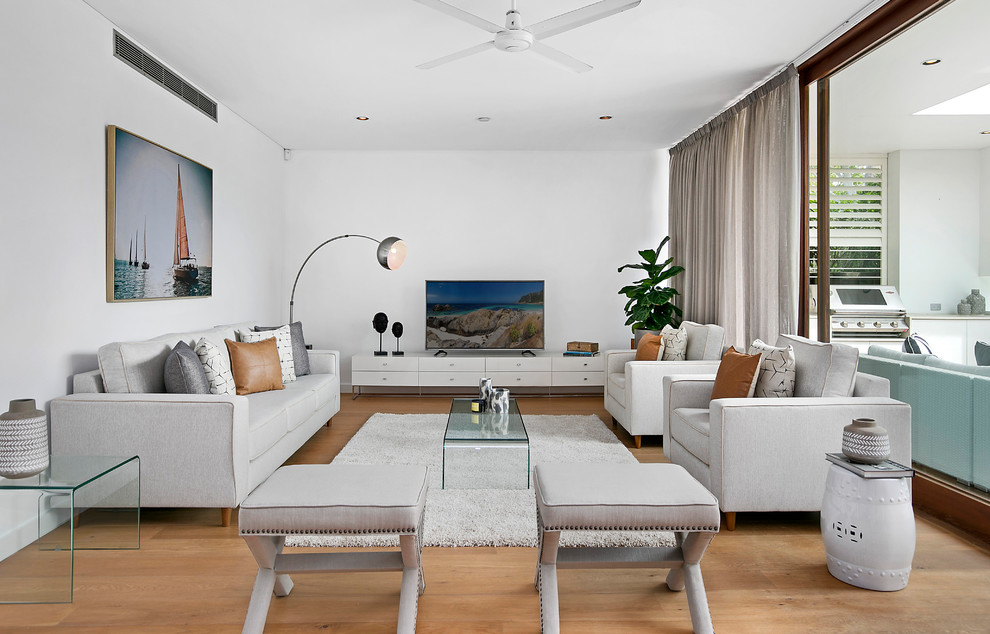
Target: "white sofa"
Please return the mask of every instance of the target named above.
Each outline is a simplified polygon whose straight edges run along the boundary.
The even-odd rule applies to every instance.
[[[174,333],[139,342],[115,342],[101,347],[98,354],[100,369],[73,376],[73,394],[51,401],[51,452],[56,454],[141,456],[141,507],[220,507],[222,524],[229,525],[231,511],[340,410],[339,352],[333,351],[309,351],[311,373],[286,384],[284,389],[246,395],[170,394],[164,390],[164,363],[170,351],[180,339],[193,346],[204,336],[226,353],[224,338],[236,340],[236,329],[249,330],[256,324],[250,322],[216,327],[200,332]]]
[[[641,436],[646,435],[666,435],[663,390],[663,377],[672,374],[713,374],[717,371],[723,351],[724,329],[716,324],[703,325],[684,320],[681,326],[688,331],[686,361],[635,361],[636,350],[610,350],[605,353],[606,381],[604,396],[604,406],[615,422],[622,426],[633,438],[637,448],[641,447]]]
[[[885,379],[857,372],[858,350],[842,344],[823,344],[792,335],[783,335],[777,340],[776,347],[794,346],[796,366],[795,396],[790,398],[730,398],[711,400],[714,376],[667,376],[664,381],[669,431],[663,450],[672,463],[681,465],[716,496],[730,531],[734,529],[736,511],[820,511],[828,467],[825,452],[841,452],[843,428],[855,418],[873,418],[890,433],[891,459],[906,465],[911,465],[911,406],[889,397],[890,383]]]

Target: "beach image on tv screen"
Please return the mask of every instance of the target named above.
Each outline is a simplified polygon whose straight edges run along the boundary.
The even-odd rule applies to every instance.
[[[427,349],[544,349],[544,281],[426,281],[426,307]]]

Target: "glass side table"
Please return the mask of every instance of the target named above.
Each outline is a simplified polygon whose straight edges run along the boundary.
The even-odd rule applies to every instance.
[[[5,504],[13,504],[16,512],[4,515],[5,524],[13,516],[22,515],[16,510],[37,505],[36,530],[29,521],[12,526],[2,526],[0,530],[13,529],[15,535],[29,530],[37,539],[0,562],[0,603],[71,603],[73,596],[74,551],[78,549],[139,549],[140,543],[140,457],[74,456],[51,456],[48,468],[36,475],[15,479],[0,478],[0,488]]]

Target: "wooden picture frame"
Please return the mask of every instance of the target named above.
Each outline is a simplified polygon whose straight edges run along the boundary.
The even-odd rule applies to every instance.
[[[107,206],[106,293],[108,303],[212,296],[213,176],[211,168],[116,126],[108,125],[107,130]]]

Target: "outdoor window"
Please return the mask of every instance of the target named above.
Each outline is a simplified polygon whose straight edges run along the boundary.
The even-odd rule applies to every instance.
[[[849,159],[833,159],[830,168],[830,246],[830,284],[886,284],[885,250],[886,246],[885,216],[886,206],[886,157],[860,157]],[[817,284],[817,226],[818,218],[817,165],[811,165],[810,173],[810,284]]]

